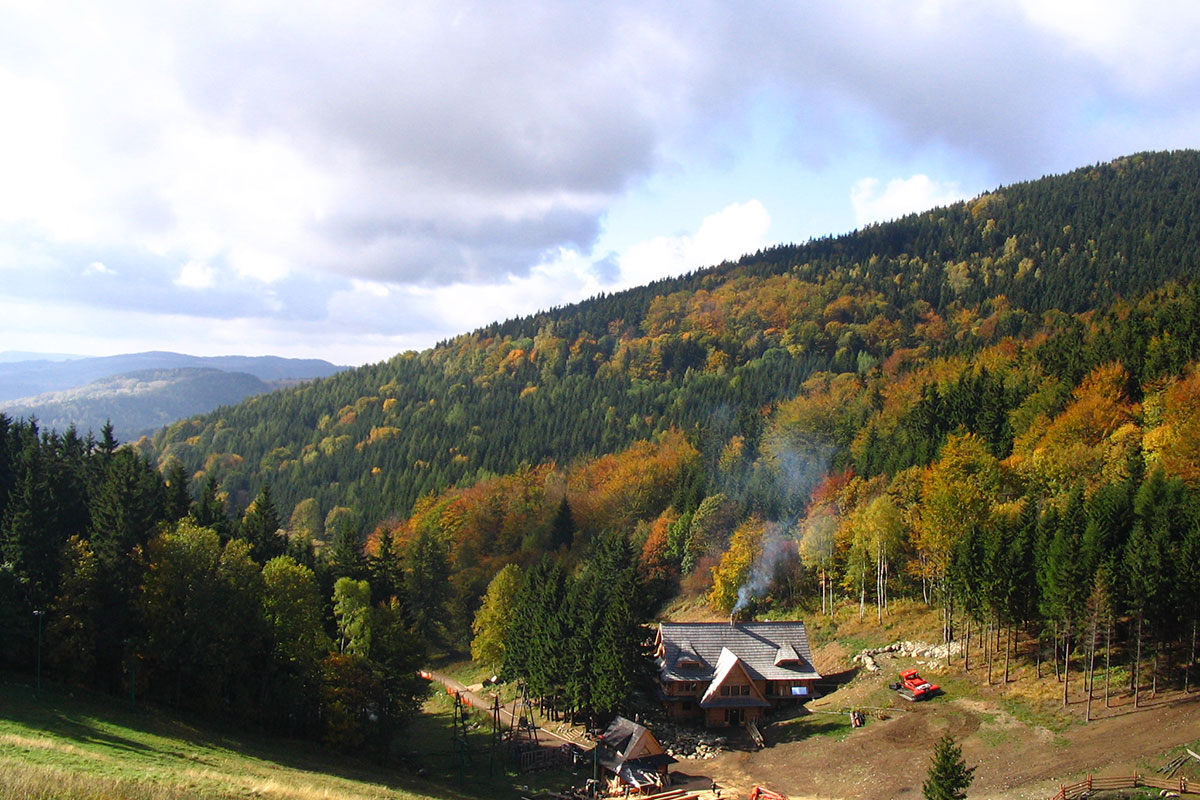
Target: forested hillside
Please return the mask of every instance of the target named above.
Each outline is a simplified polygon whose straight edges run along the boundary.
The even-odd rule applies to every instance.
[[[33,610],[43,610],[66,654],[96,652],[95,662],[49,661],[63,679],[121,688],[132,658],[158,698],[219,713],[233,702],[256,721],[317,731],[336,744],[385,743],[414,696],[403,678],[426,646],[466,649],[564,710],[604,713],[628,707],[641,668],[638,625],[675,594],[705,599],[714,611],[817,613],[851,599],[882,617],[892,597],[919,598],[943,608],[949,637],[967,620],[1007,632],[1002,649],[1069,666],[1086,630],[1107,630],[1113,656],[1130,664],[1131,685],[1194,681],[1200,557],[1200,282],[1195,281],[1200,222],[1200,153],[1145,154],[1022,185],[838,238],[778,248],[692,275],[482,330],[441,345],[179,423],[131,449],[0,418],[0,619],[13,663],[28,663],[34,644]],[[344,717],[352,704],[384,710],[371,721]]]
[[[801,246],[782,246],[709,270],[476,331],[423,353],[405,353],[390,360],[174,425],[156,437],[148,450],[161,466],[178,459],[200,479],[216,476],[235,506],[244,506],[259,486],[269,482],[285,507],[311,496],[323,507],[353,505],[369,523],[405,513],[426,493],[549,460],[565,464],[578,457],[611,452],[675,426],[690,435],[712,467],[730,438],[740,435],[752,454],[760,443],[764,409],[793,396],[808,377],[822,372],[865,374],[885,362],[972,352],[1011,336],[1027,337],[1054,327],[1068,315],[1106,307],[1119,298],[1134,298],[1171,280],[1190,281],[1200,258],[1200,193],[1195,182],[1200,154],[1189,152],[1135,156],[1062,176],[1006,187],[971,201]],[[782,487],[762,485],[757,500],[798,510],[805,497],[773,497]]]
[[[177,368],[142,370],[110,376],[70,390],[47,393],[8,404],[3,411],[13,417],[36,418],[43,427],[64,431],[73,425],[78,429],[98,431],[111,419],[118,439],[130,441],[155,432],[170,422],[215,408],[238,403],[250,396],[267,392],[280,386],[279,382],[269,383],[251,374],[204,368]]]

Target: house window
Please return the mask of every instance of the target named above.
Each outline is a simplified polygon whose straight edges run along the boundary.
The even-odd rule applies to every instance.
[[[742,697],[750,697],[750,684],[746,684],[746,685],[742,687]]]

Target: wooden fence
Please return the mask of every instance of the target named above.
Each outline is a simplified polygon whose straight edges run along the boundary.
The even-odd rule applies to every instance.
[[[1190,783],[1186,777],[1169,779],[1163,778],[1155,778],[1135,773],[1131,776],[1094,777],[1090,775],[1083,781],[1074,784],[1061,786],[1059,791],[1049,800],[1077,800],[1088,796],[1095,791],[1145,787],[1178,792],[1182,795],[1193,795],[1200,796],[1200,784]]]
[[[556,767],[562,765],[570,765],[572,761],[572,756],[569,744],[558,747],[552,747],[542,746],[522,752],[518,754],[519,772],[525,772]]]

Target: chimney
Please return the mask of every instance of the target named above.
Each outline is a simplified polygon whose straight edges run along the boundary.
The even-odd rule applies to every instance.
[[[736,623],[736,609],[735,611],[731,611],[729,621],[731,627],[735,627]]]

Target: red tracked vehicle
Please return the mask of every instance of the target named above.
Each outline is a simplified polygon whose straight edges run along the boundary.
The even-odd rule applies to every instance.
[[[940,692],[940,687],[927,681],[920,676],[917,669],[911,668],[900,672],[900,682],[891,685],[903,698],[912,702],[929,699]]]

